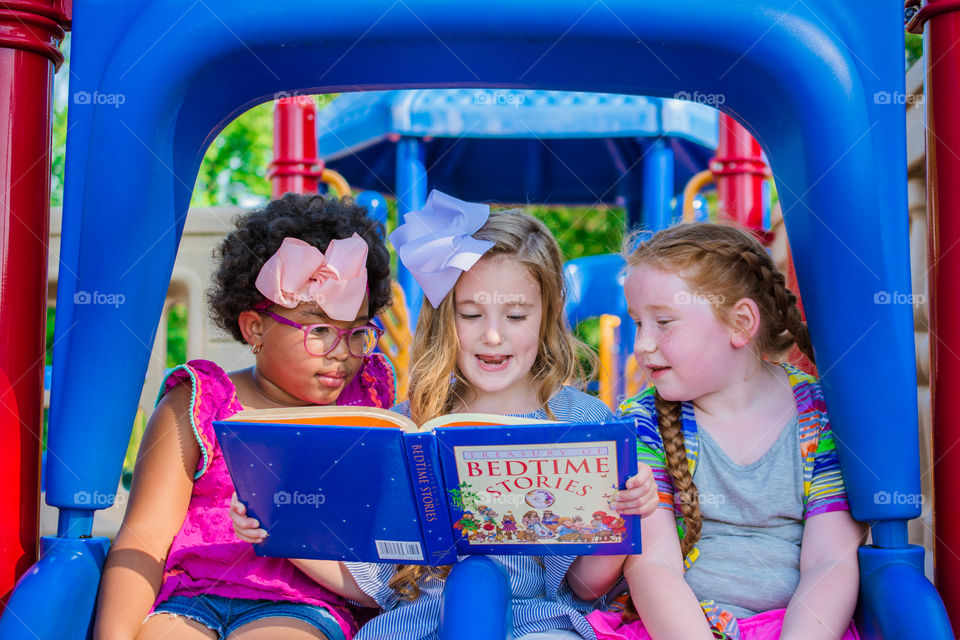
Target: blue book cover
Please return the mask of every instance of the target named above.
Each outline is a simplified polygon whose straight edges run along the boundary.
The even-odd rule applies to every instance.
[[[455,563],[457,555],[623,554],[640,552],[639,517],[619,518],[607,500],[637,469],[635,428],[631,420],[593,425],[520,420],[523,424],[496,424],[513,419],[497,415],[455,414],[432,421],[419,431],[407,418],[385,410],[355,407],[313,407],[304,409],[247,411],[213,425],[240,501],[270,534],[255,550],[264,556],[441,565]]]

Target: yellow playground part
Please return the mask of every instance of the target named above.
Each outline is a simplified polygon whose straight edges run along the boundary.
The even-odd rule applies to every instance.
[[[599,398],[610,407],[614,409],[617,398],[615,394],[616,382],[615,377],[617,369],[616,362],[617,352],[616,348],[617,342],[616,330],[621,324],[620,318],[615,315],[605,314],[600,316],[600,333],[598,346],[600,363],[598,375],[599,391]]]
[[[321,174],[320,180],[331,187],[336,193],[339,199],[351,195],[351,188],[343,176],[334,170],[324,168]]]
[[[390,307],[381,314],[381,320],[385,330],[385,334],[380,343],[381,350],[392,363],[395,372],[397,388],[397,395],[396,399],[398,403],[406,399],[408,383],[408,374],[412,336],[409,326],[409,318],[407,310],[405,295],[401,286],[394,280],[392,284],[393,294],[393,300]]]
[[[616,395],[617,381],[615,377],[617,371],[618,347],[618,337],[616,329],[620,326],[621,320],[617,315],[604,314],[599,317],[600,325],[598,348],[600,363],[598,375],[598,397],[612,409],[616,409],[618,401]],[[624,381],[624,397],[628,398],[635,395],[647,387],[649,383],[640,371],[634,357],[628,357],[626,361],[622,374]]]
[[[694,202],[696,197],[703,188],[715,181],[715,177],[712,171],[708,169],[695,174],[687,183],[683,192],[683,222],[687,223],[695,221],[696,212],[694,206]]]

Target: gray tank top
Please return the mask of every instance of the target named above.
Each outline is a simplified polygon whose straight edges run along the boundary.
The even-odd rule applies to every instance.
[[[786,607],[799,582],[800,548],[803,529],[803,477],[799,443],[799,419],[795,417],[783,430],[777,440],[759,460],[744,466],[735,464],[703,429],[699,431],[700,442],[699,459],[695,468],[694,481],[698,487],[703,518],[701,540],[697,543],[700,554],[684,576],[699,600],[712,600],[739,618]]]

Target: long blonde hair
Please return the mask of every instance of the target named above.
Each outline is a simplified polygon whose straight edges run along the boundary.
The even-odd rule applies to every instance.
[[[509,257],[524,265],[540,287],[542,307],[538,352],[531,369],[539,403],[550,418],[555,418],[547,403],[564,383],[582,384],[596,368],[596,354],[572,335],[564,317],[565,293],[561,252],[554,237],[542,222],[520,210],[506,210],[491,213],[486,223],[472,237],[495,243],[482,259],[497,256]],[[412,348],[409,393],[411,418],[419,424],[452,411],[463,399],[470,386],[456,364],[460,348],[456,329],[454,294],[452,290],[435,310],[425,298],[417,325]],[[403,598],[412,600],[419,596],[418,579],[425,575],[429,578],[444,579],[451,567],[426,567],[419,565],[400,566],[390,585]]]
[[[539,405],[553,418],[547,402],[565,382],[582,383],[595,367],[595,354],[572,335],[564,317],[565,293],[561,254],[554,237],[541,221],[519,210],[491,212],[488,220],[472,237],[495,243],[482,259],[498,256],[510,257],[524,266],[541,288],[542,316],[539,334],[540,347],[531,369],[537,390]],[[409,395],[411,415],[415,422],[420,423],[452,411],[470,386],[457,366],[457,358],[460,350],[456,326],[454,294],[452,290],[435,309],[424,299],[412,346]],[[585,370],[578,359],[578,354],[589,363]]]
[[[739,300],[747,297],[756,303],[760,311],[760,328],[752,343],[760,357],[777,358],[783,356],[795,343],[813,363],[814,358],[808,330],[796,305],[796,296],[786,287],[784,276],[777,270],[765,248],[749,233],[731,225],[712,223],[692,223],[678,225],[659,232],[629,250],[637,238],[629,239],[624,251],[628,268],[644,265],[682,276],[693,293],[717,301],[714,308],[721,321],[726,321],[728,310]],[[657,392],[655,402],[668,472],[674,485],[675,503],[683,514],[684,528],[681,550],[684,557],[693,549],[701,534],[702,519],[697,488],[693,481],[687,457],[681,418],[681,402],[664,400]],[[631,599],[625,615],[629,619],[637,615]]]

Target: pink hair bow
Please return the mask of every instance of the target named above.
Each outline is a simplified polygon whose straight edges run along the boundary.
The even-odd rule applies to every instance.
[[[489,206],[460,200],[432,189],[422,210],[409,212],[404,217],[404,224],[395,229],[389,237],[400,259],[420,285],[432,306],[436,309],[454,286],[461,273],[470,269],[495,243],[474,238],[470,235],[480,229],[489,217]]]
[[[325,254],[315,247],[297,238],[286,237],[275,254],[268,259],[261,269],[256,280],[256,287],[266,298],[283,307],[294,308],[302,302],[313,301],[332,319],[352,322],[357,316],[367,289],[367,276],[366,263],[368,248],[366,242],[355,232],[350,238],[330,241]]]

